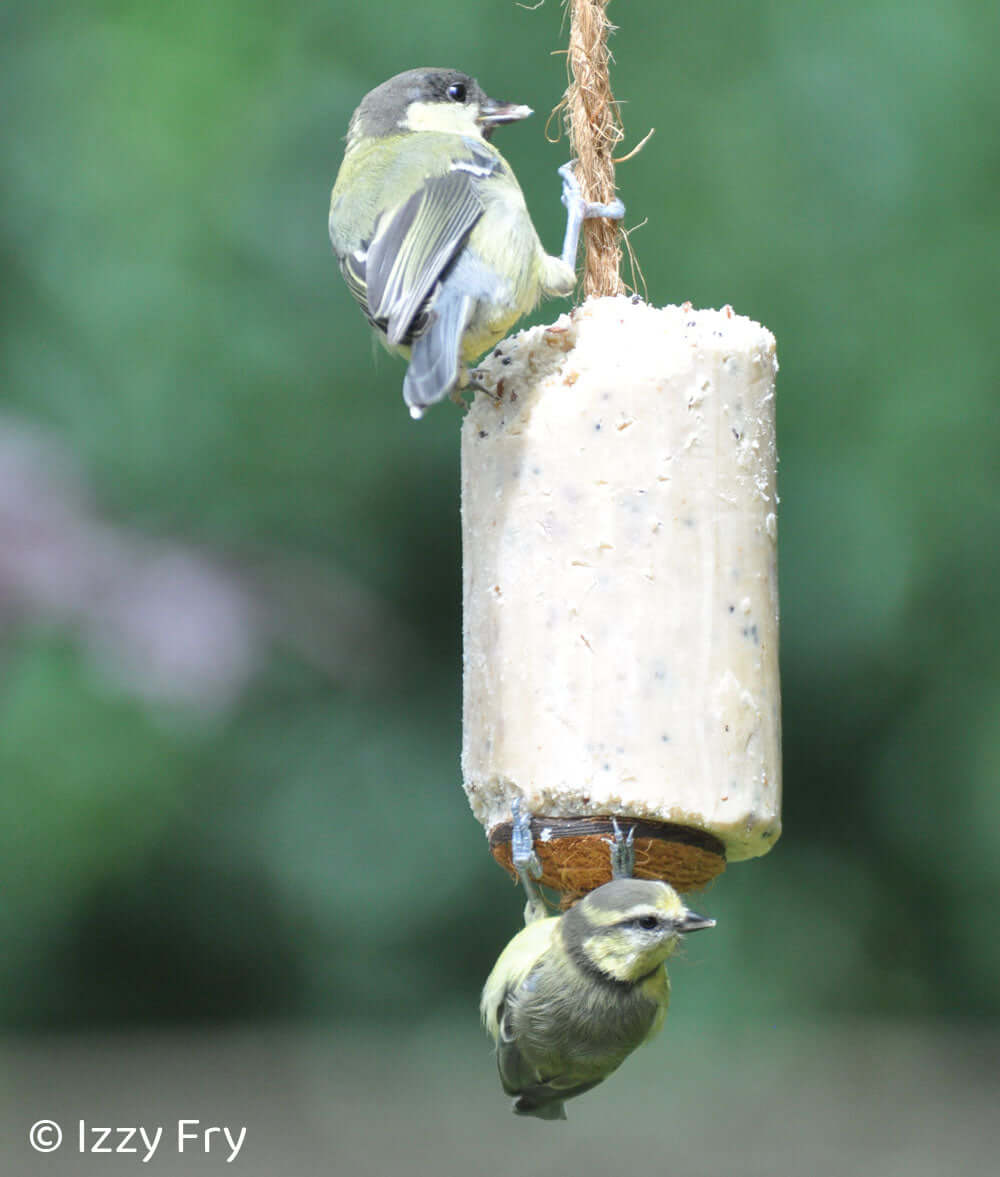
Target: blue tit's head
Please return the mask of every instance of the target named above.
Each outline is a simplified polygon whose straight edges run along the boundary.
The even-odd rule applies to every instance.
[[[490,99],[475,79],[457,70],[423,67],[397,74],[368,93],[354,113],[348,131],[348,145],[363,139],[377,138],[410,132],[433,131],[467,136],[488,138],[496,126],[520,120],[533,113],[529,107]]]
[[[676,891],[666,882],[634,879],[618,879],[606,884],[589,893],[563,916],[561,930],[565,948],[581,967],[619,982],[632,983],[642,979],[659,967],[674,950],[682,934],[714,926],[715,921],[690,912]]]

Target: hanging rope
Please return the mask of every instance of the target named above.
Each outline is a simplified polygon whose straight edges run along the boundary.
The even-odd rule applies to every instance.
[[[569,85],[564,99],[566,120],[572,153],[578,159],[577,174],[585,199],[608,204],[615,196],[615,164],[613,152],[624,136],[621,119],[610,87],[608,33],[615,28],[607,19],[606,9],[610,0],[565,0],[571,10],[568,61]],[[585,252],[584,297],[621,294],[627,290],[619,274],[622,253],[619,224],[602,218],[584,221]]]

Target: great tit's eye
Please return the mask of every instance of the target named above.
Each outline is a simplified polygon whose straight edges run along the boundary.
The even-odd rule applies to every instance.
[[[656,916],[648,915],[643,917],[639,917],[636,922],[639,927],[645,930],[653,930],[658,926],[659,922]]]
[[[447,96],[453,101],[461,103],[466,100],[466,88],[464,84],[460,83],[454,83],[447,88]]]

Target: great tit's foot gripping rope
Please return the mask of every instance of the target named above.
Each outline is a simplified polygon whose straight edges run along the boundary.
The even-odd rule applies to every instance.
[[[584,198],[574,170],[576,161],[571,160],[558,169],[562,182],[563,189],[561,201],[567,210],[567,223],[562,254],[562,262],[575,269],[580,234],[584,220],[602,217],[614,220],[620,220],[624,217],[625,209],[623,202],[617,197],[608,204],[587,202]]]

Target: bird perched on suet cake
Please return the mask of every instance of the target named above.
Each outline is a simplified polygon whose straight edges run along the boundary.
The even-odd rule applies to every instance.
[[[345,155],[332,192],[329,222],[331,240],[348,288],[384,345],[410,360],[402,393],[413,417],[421,417],[428,406],[468,384],[467,365],[496,344],[545,295],[569,295],[575,284],[575,262],[582,221],[594,217],[622,218],[625,209],[619,200],[607,205],[585,202],[569,164],[560,169],[568,223],[561,257],[549,256],[541,245],[515,174],[489,138],[498,126],[518,121],[533,113],[528,106],[490,99],[475,79],[454,69],[418,68],[393,77],[366,95],[350,120]]]

